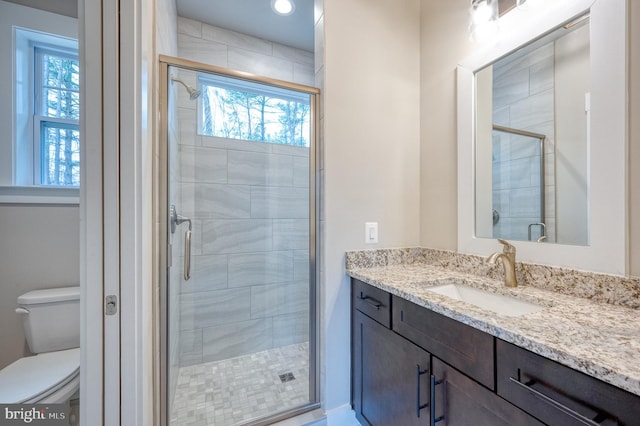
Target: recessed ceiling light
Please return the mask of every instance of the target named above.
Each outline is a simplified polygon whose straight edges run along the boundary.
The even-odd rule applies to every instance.
[[[280,15],[284,15],[284,16],[292,14],[295,10],[295,3],[291,0],[271,0],[271,6],[274,11],[275,12]]]

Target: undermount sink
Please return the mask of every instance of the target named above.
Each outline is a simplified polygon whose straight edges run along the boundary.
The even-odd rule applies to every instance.
[[[428,288],[427,290],[442,295],[471,304],[484,309],[506,316],[516,317],[543,310],[546,307],[507,296],[493,293],[464,285],[456,284],[445,284]]]

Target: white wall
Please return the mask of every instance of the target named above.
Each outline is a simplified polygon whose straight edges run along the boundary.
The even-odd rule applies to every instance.
[[[3,344],[0,354],[0,368],[29,353],[25,340],[20,318],[15,314],[16,300],[19,295],[31,290],[79,284],[79,209],[76,205],[14,204],[0,204],[0,284],[0,340]],[[0,147],[0,185],[10,185],[12,164],[11,145],[12,112],[13,102],[12,94],[13,68],[12,25],[78,38],[76,19],[6,2],[0,0],[0,55],[5,59],[0,62],[0,92],[5,94],[0,100]]]
[[[344,250],[380,247],[414,246],[419,244],[420,226],[419,214],[420,152],[419,114],[420,100],[420,11],[419,0],[384,1],[324,0],[324,165],[324,218],[325,238],[323,251],[325,272],[322,281],[322,314],[324,372],[322,386],[324,394],[323,406],[327,412],[330,424],[350,409],[350,283],[344,272]],[[364,224],[368,221],[379,222],[379,245],[364,245]]]
[[[469,2],[421,0],[421,96],[420,100],[421,152],[421,177],[420,182],[421,204],[421,245],[426,247],[451,250],[457,249],[457,161],[456,100],[456,67],[471,51],[473,45],[470,41],[467,30]]]
[[[0,369],[24,355],[29,354],[24,335],[20,316],[15,313],[17,297],[25,292],[38,289],[60,287],[79,284],[79,212],[77,206],[42,206],[0,205],[0,325],[0,341],[3,342],[0,351]]]

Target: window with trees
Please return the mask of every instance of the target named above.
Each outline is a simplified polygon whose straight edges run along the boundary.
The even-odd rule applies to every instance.
[[[39,185],[80,186],[80,150],[79,119],[80,115],[79,94],[79,65],[77,52],[35,45],[34,50],[35,60],[34,149],[36,154],[34,163],[35,175],[39,177]]]
[[[310,147],[310,99],[308,95],[287,89],[215,75],[201,74],[197,82],[202,93],[199,105],[199,133],[203,135],[306,147]]]
[[[11,120],[12,133],[11,144],[2,145],[1,152],[12,157],[12,171],[0,170],[0,185],[9,185],[22,188],[35,186],[47,189],[47,194],[71,194],[70,190],[77,190],[80,184],[80,70],[77,39],[15,26],[12,29],[14,38],[12,67],[14,96],[11,105],[13,112]]]

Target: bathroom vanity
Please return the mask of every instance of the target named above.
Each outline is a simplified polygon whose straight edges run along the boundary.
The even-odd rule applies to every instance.
[[[640,329],[640,312],[636,309],[612,305],[527,286],[506,290],[500,281],[490,277],[461,272],[458,264],[449,268],[411,259],[408,263],[381,261],[380,250],[357,254],[358,261],[347,259],[347,272],[351,276],[352,324],[352,403],[360,423],[370,425],[421,425],[426,424],[473,425],[626,425],[637,424],[640,414]],[[537,312],[497,314],[479,306],[431,291],[433,287],[451,283],[504,297],[529,302],[541,307]]]

